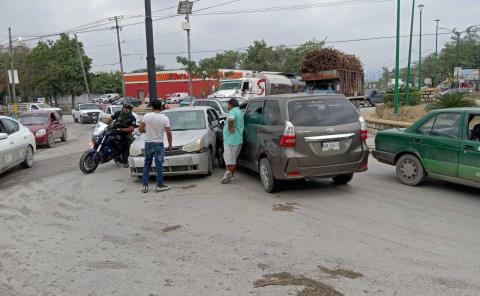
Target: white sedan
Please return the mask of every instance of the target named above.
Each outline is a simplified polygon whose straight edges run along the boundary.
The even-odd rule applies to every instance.
[[[25,127],[15,120],[9,117],[0,116],[0,174],[7,170],[21,164],[25,168],[29,168],[33,166],[33,161],[36,150],[36,144],[34,135]]]

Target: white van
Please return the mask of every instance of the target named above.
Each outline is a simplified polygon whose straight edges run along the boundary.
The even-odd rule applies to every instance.
[[[172,104],[176,104],[180,103],[180,101],[184,98],[189,96],[189,94],[185,92],[181,92],[179,93],[173,93],[167,98],[167,102],[171,103]]]

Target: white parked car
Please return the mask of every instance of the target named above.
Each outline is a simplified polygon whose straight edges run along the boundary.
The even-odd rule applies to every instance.
[[[33,161],[36,150],[36,144],[34,135],[25,127],[15,120],[9,117],[0,116],[0,174],[7,170],[21,164],[25,168],[29,168],[33,166]]]
[[[172,104],[176,104],[180,103],[180,101],[184,98],[189,96],[189,94],[187,93],[183,93],[183,92],[181,93],[173,93],[167,98],[167,102]]]
[[[72,112],[72,114],[74,122],[79,122],[83,124],[84,123],[90,122],[94,123],[98,122],[100,113],[101,112],[99,108],[96,104],[92,103],[87,103],[83,104],[77,104]]]
[[[109,105],[108,107],[107,105],[103,111],[102,110],[99,116],[99,121],[103,122],[105,123],[107,119],[117,112],[122,110],[123,106],[121,105]],[[140,116],[134,112],[132,112],[132,113],[136,120],[137,126],[140,122],[141,118],[141,116]]]

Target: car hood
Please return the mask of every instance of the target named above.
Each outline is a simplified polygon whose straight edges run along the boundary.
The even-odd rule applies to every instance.
[[[61,111],[61,109],[56,107],[51,107],[49,108],[40,108],[40,110],[45,111]]]
[[[23,125],[27,128],[34,134],[38,131],[42,129],[48,130],[49,126],[48,124],[43,124],[41,125]]]
[[[97,109],[88,109],[84,110],[81,110],[78,112],[83,113],[97,112],[101,112],[101,110]]]
[[[198,139],[203,137],[207,134],[207,130],[190,130],[188,131],[172,131],[173,142],[173,146],[177,147],[186,145],[192,143]],[[141,134],[134,140],[133,144],[137,145],[139,148],[144,149],[145,145],[145,134]],[[167,136],[164,133],[164,139],[166,146],[168,143]]]
[[[239,90],[220,90],[208,96],[208,98],[223,97],[233,97],[237,96],[238,93],[239,95]]]

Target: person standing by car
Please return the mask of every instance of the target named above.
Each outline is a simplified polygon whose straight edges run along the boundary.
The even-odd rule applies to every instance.
[[[111,125],[113,121],[117,122],[118,126],[117,130],[118,130],[121,137],[120,145],[123,167],[128,168],[129,147],[132,140],[132,133],[136,125],[136,119],[132,113],[133,107],[128,104],[124,104],[121,111],[119,111],[114,114],[107,120],[107,124]]]
[[[227,169],[221,181],[222,184],[227,184],[235,180],[234,176],[236,169],[236,164],[243,142],[244,116],[242,112],[239,108],[239,103],[237,99],[233,98],[228,101],[227,107],[228,111],[226,122],[223,130],[224,142],[224,158]]]
[[[140,133],[145,133],[145,158],[143,172],[143,185],[142,192],[147,194],[150,172],[150,170],[153,160],[155,160],[156,176],[156,190],[157,192],[169,190],[171,188],[163,183],[163,164],[165,151],[164,142],[164,133],[167,133],[168,149],[172,149],[172,134],[168,117],[160,113],[163,109],[163,104],[159,99],[155,99],[150,103],[154,112],[147,113],[143,118],[140,124],[139,129]]]

